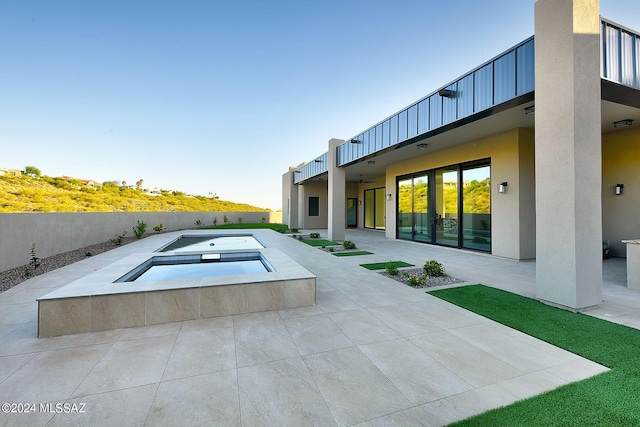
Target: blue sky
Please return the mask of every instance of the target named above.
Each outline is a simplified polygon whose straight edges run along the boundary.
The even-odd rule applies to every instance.
[[[325,0],[319,1],[259,0],[162,1],[122,0],[1,0],[0,9],[0,167],[20,168],[33,164],[49,176],[66,175],[99,181],[118,180],[132,184],[143,178],[145,187],[208,195],[215,192],[222,199],[274,209],[281,209],[281,176],[288,168],[326,152],[329,138],[349,138],[533,34],[534,0],[448,1],[412,0]],[[636,0],[601,0],[601,16],[640,31],[640,3]]]

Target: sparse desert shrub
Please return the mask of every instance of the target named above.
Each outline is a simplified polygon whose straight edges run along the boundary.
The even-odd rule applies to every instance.
[[[320,234],[318,233],[311,233],[310,232],[309,237],[313,239],[314,238],[320,238]]]
[[[40,259],[37,255],[36,247],[36,243],[34,242],[31,247],[30,252],[30,258],[29,262],[27,266],[25,266],[25,270],[24,274],[26,278],[27,277],[30,276],[32,271],[35,271],[40,265]]]
[[[423,266],[424,272],[427,276],[432,277],[437,277],[445,275],[445,269],[442,264],[435,260],[427,260]]]
[[[356,246],[354,242],[348,240],[344,240],[342,245],[345,250],[349,250],[356,249]]]
[[[138,220],[136,225],[132,227],[133,232],[137,239],[141,239],[144,234],[146,231],[147,223],[143,221]]]
[[[408,276],[408,284],[413,287],[419,287],[424,285],[425,284],[425,280],[424,276],[415,274],[412,274]]]
[[[162,223],[159,224],[153,227],[153,230],[157,232],[162,232],[164,229],[164,227]]]
[[[110,239],[110,242],[116,246],[120,246],[122,244],[123,240],[127,233],[124,231],[121,235],[117,235],[114,237]]]
[[[399,272],[397,266],[392,261],[388,261],[386,265],[386,272],[391,276],[395,276],[399,274]]]

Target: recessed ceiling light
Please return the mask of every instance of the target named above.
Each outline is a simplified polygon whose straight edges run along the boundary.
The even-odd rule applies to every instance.
[[[632,126],[633,120],[631,119],[626,119],[614,122],[613,121],[613,126],[616,128],[627,127]]]

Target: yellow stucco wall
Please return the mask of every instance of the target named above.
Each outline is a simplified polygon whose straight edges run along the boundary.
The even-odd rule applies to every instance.
[[[386,183],[387,193],[392,193],[392,200],[387,203],[387,221],[386,234],[388,238],[395,238],[396,230],[396,177],[408,174],[455,164],[490,158],[491,162],[492,238],[492,254],[513,259],[527,259],[535,257],[535,208],[534,185],[534,139],[532,130],[524,129],[514,129],[510,131],[438,151],[426,153],[388,166],[386,172]],[[498,194],[497,183],[508,181],[508,191],[504,194]]]
[[[624,239],[640,239],[640,129],[636,128],[605,134],[602,138],[602,173],[603,239],[610,240],[612,248],[611,256],[626,257],[626,246],[620,241]],[[616,184],[624,184],[623,194],[619,196],[614,195],[614,188]]]

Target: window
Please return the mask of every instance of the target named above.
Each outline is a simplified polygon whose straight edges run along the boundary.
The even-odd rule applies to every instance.
[[[318,197],[313,196],[309,197],[309,206],[308,213],[309,211],[309,216],[319,216],[319,197]]]

